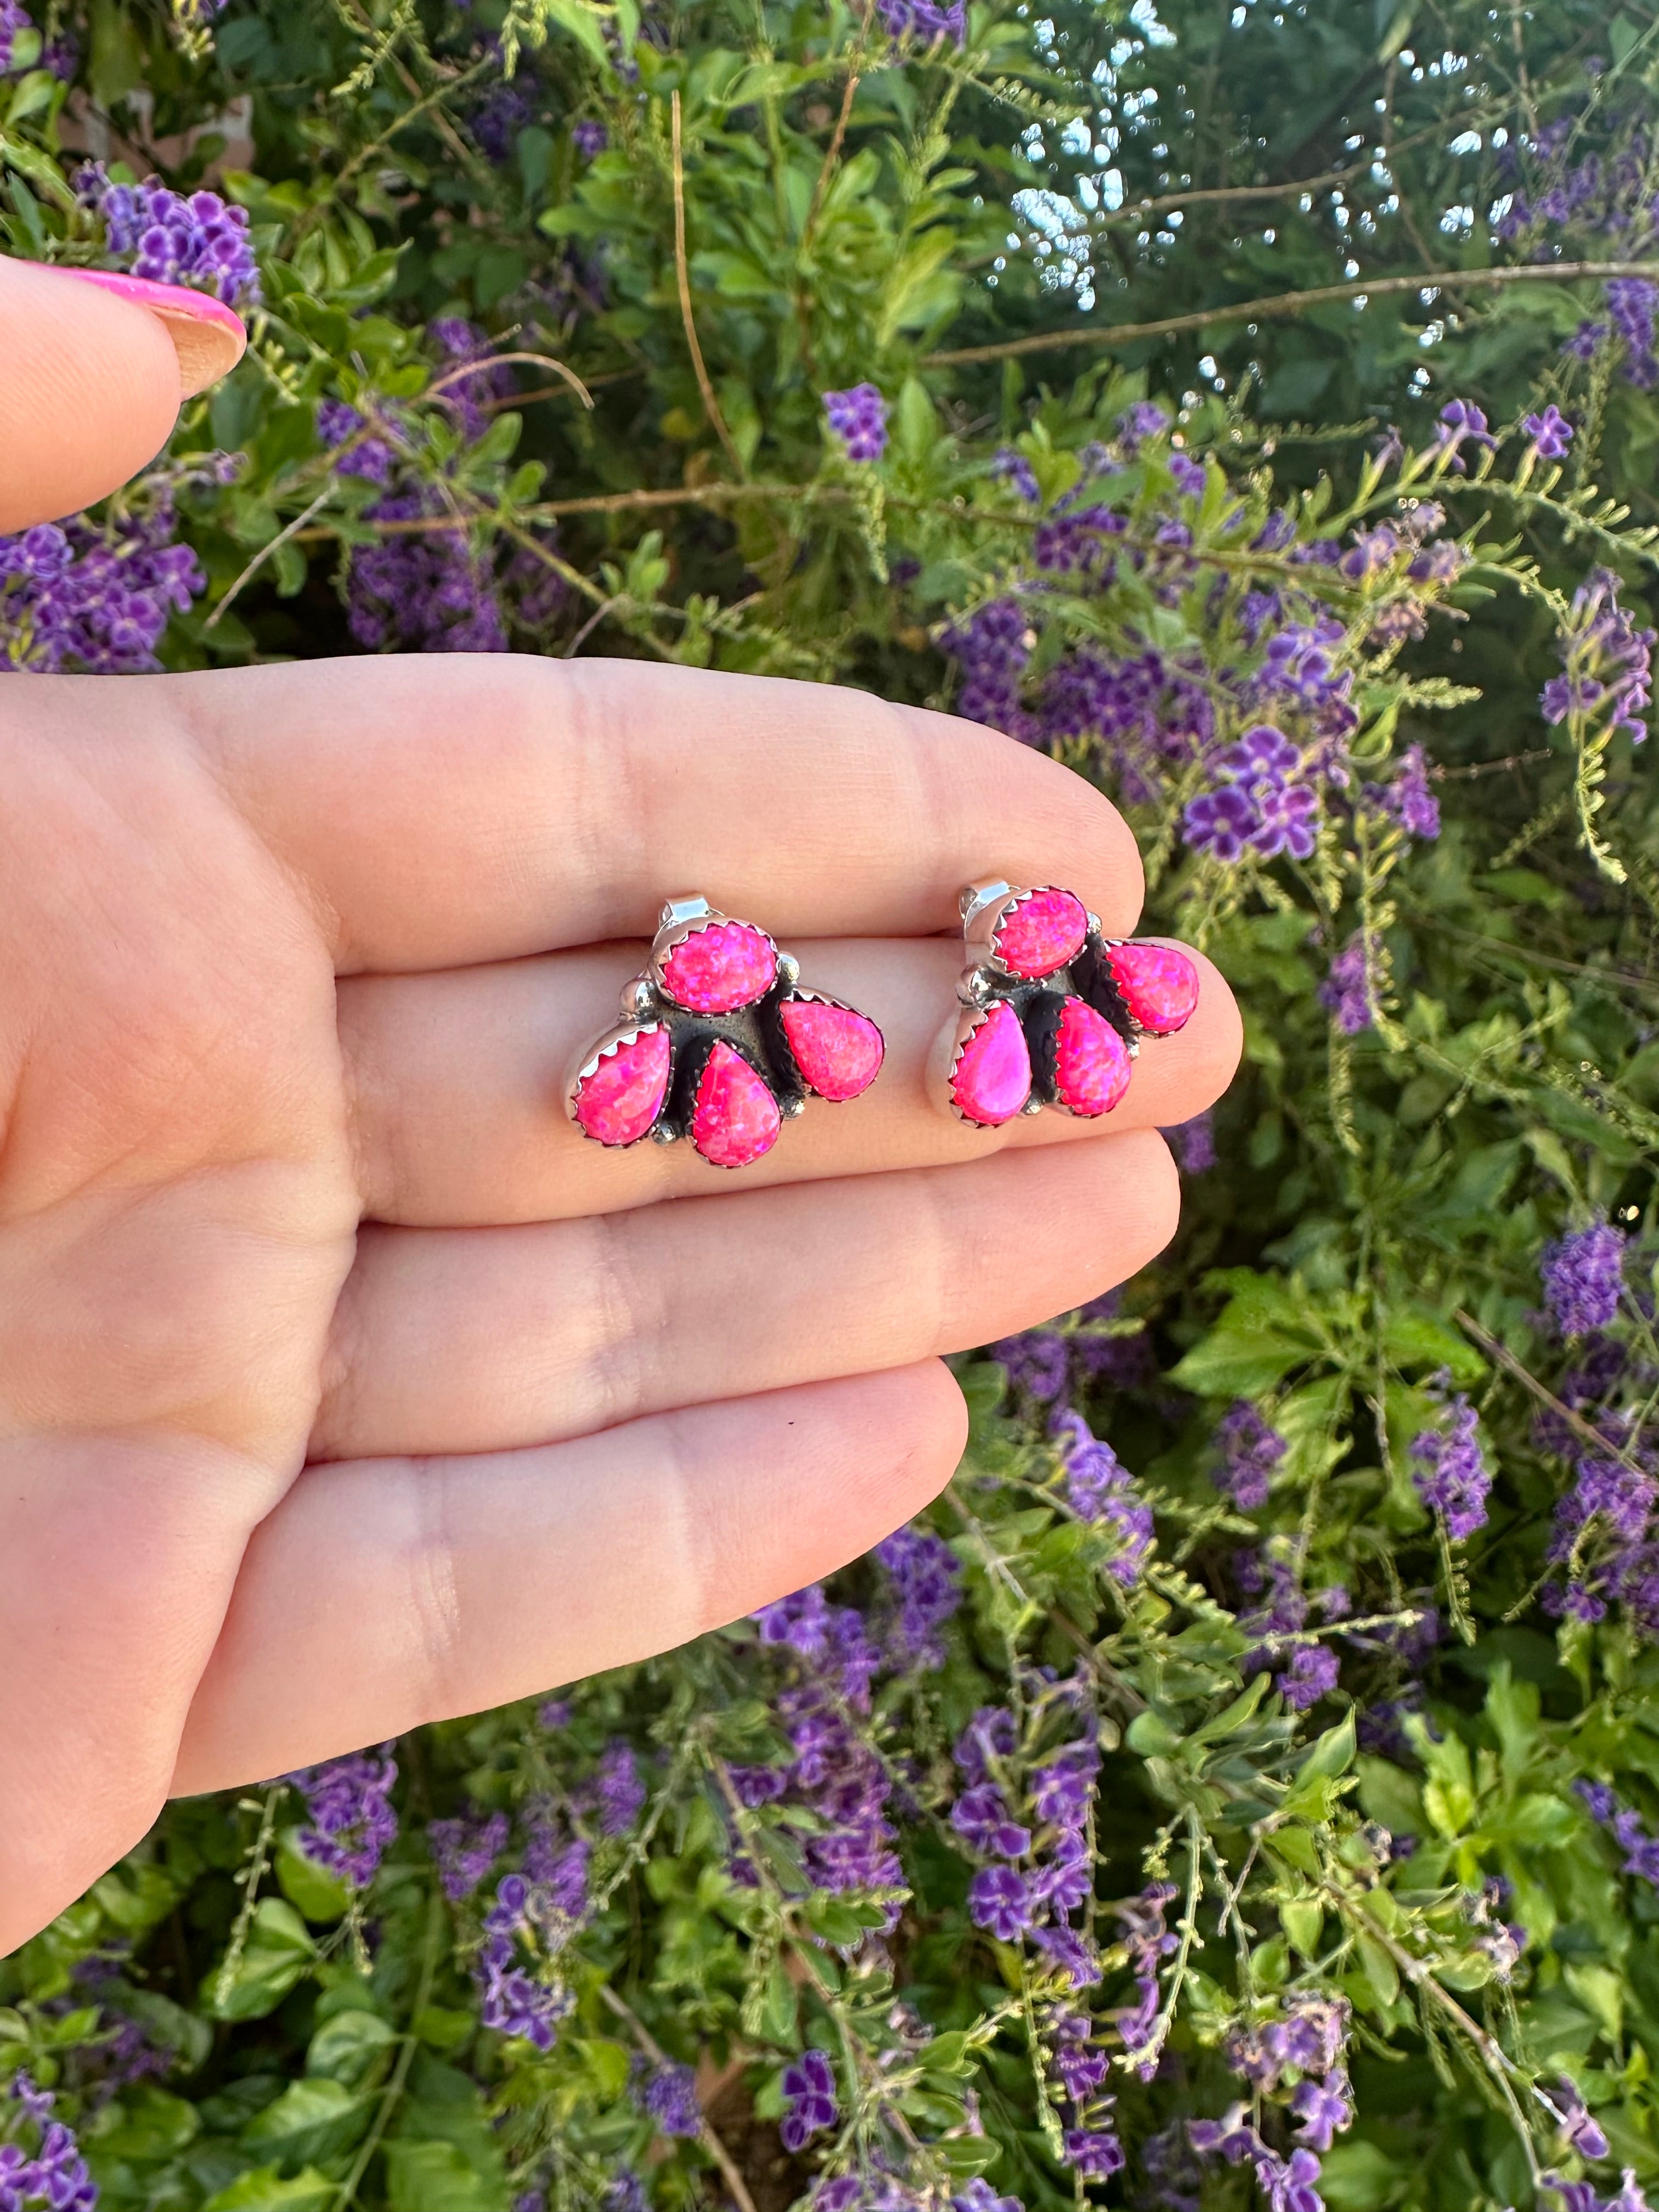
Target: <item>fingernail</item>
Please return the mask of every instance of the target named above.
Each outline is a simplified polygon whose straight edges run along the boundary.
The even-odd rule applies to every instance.
[[[182,398],[190,398],[217,381],[236,365],[246,349],[248,337],[242,321],[228,306],[201,291],[112,271],[35,263],[33,267],[106,290],[156,315],[173,343],[179,362]]]

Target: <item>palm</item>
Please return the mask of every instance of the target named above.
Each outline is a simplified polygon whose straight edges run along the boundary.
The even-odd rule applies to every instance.
[[[948,934],[958,884],[975,874],[1074,885],[1122,935],[1139,903],[1133,840],[1083,781],[993,733],[844,692],[631,664],[363,660],[167,679],[10,678],[0,730],[0,1385],[9,1426],[0,1468],[0,1953],[27,1936],[142,1835],[167,1794],[240,1784],[663,1649],[830,1571],[905,1520],[949,1477],[963,1438],[962,1401],[938,1358],[1079,1304],[1140,1266],[1174,1227],[1176,1179],[1157,1129],[1198,1112],[1227,1081],[1239,1048],[1236,1012],[1212,969],[1189,1027],[1146,1054],[1105,1127],[1049,1114],[991,1133],[944,1115],[927,1077],[961,960]],[[741,1177],[723,1176],[678,1146],[611,1153],[584,1142],[558,1111],[562,1069],[607,1020],[664,895],[694,889],[777,933],[817,986],[874,1014],[889,1041],[881,1081],[851,1106],[815,1108]],[[115,484],[172,420],[173,358],[139,309],[27,278],[32,338],[56,315],[64,350],[152,380],[78,408],[40,343],[0,397],[30,424],[0,528]],[[0,261],[0,323],[16,271]]]

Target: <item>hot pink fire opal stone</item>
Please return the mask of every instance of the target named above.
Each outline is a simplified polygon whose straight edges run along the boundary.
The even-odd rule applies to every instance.
[[[855,1010],[823,1000],[801,997],[785,1000],[779,1010],[779,1019],[802,1080],[817,1096],[829,1101],[845,1101],[858,1096],[873,1081],[884,1057],[884,1040],[876,1023]]]
[[[661,964],[662,984],[666,994],[678,1006],[695,1012],[724,1012],[753,1003],[766,994],[776,976],[776,946],[764,932],[743,921],[721,921],[696,929],[670,951]]]
[[[997,926],[994,941],[996,956],[1011,972],[1026,981],[1047,976],[1069,963],[1081,950],[1087,936],[1088,916],[1081,900],[1066,890],[1048,888],[1036,890],[1010,906]]]
[[[600,1058],[596,1067],[577,1085],[574,1116],[586,1133],[605,1146],[629,1146],[645,1135],[661,1110],[671,1073],[672,1047],[668,1030],[655,1024],[624,1037],[615,1050]]]
[[[743,1055],[723,1040],[715,1040],[698,1084],[690,1119],[690,1133],[696,1150],[714,1166],[739,1168],[763,1156],[776,1140],[781,1127],[781,1111],[772,1091]]]
[[[1119,1032],[1094,1009],[1073,995],[1065,1000],[1055,1040],[1054,1083],[1060,1101],[1079,1116],[1096,1117],[1111,1110],[1124,1096],[1133,1065],[1127,1045]]]
[[[1031,1064],[1023,1027],[1012,1005],[999,1001],[992,1006],[960,1050],[951,1079],[951,1097],[965,1118],[985,1126],[997,1126],[1016,1116],[1025,1105],[1031,1088]]]
[[[1133,941],[1109,946],[1106,956],[1114,978],[1133,1018],[1144,1030],[1154,1035],[1170,1035],[1182,1029],[1194,1011],[1200,994],[1197,969],[1187,954],[1178,949],[1147,942]]]

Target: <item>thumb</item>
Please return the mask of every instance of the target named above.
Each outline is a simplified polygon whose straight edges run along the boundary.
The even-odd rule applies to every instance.
[[[181,401],[234,367],[246,343],[242,325],[229,308],[202,293],[115,275],[0,258],[0,346],[7,364],[0,392],[0,532],[76,512],[118,488],[159,453],[172,431]]]

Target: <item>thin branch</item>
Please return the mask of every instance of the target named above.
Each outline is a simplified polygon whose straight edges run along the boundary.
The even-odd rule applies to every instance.
[[[680,94],[677,88],[671,95],[672,143],[676,271],[683,325],[707,416],[739,476],[746,473],[741,456],[723,417],[705,363],[694,320],[687,255]]]
[[[413,2023],[429,2002],[436,1976],[440,1937],[446,1922],[441,1891],[434,1885],[428,1897],[428,1911],[418,1983],[410,2014],[410,2025],[404,2036],[395,2066],[379,2101],[373,2124],[335,2197],[333,2212],[349,2212],[404,2089],[420,2041]]]
[[[1199,331],[1225,322],[1270,320],[1298,315],[1312,306],[1451,287],[1501,286],[1511,283],[1652,276],[1653,264],[1633,261],[1583,262],[1498,266],[1483,270],[1427,271],[1409,276],[1374,277],[1215,306],[1176,316],[1136,324],[1085,325],[975,347],[944,350],[922,356],[922,368],[939,368],[1003,360],[1077,346],[1109,346]]]
[[[734,2159],[705,2117],[701,2119],[699,2140],[714,2161],[728,2187],[738,2212],[756,2212],[755,2203]],[[659,2066],[670,2063],[665,2053],[635,2013],[608,1984],[601,1984],[599,1993],[602,2001],[628,2027],[644,2054]]]
[[[1490,1358],[1569,1425],[1579,1437],[1600,1455],[1613,1458],[1629,1470],[1646,1479],[1644,1469],[1623,1449],[1565,1405],[1539,1381],[1510,1350],[1490,1334],[1462,1308],[1455,1310],[1454,1318]]]
[[[501,354],[484,354],[455,367],[429,386],[422,397],[434,397],[445,393],[448,386],[468,377],[483,374],[497,367],[521,363],[550,368],[566,382],[590,411],[595,404],[586,384],[562,362],[551,356],[527,350],[516,350]],[[510,396],[501,404],[510,406],[514,399]]]
[[[212,631],[245,587],[283,545],[305,535],[305,528],[331,499],[337,486],[331,476],[321,492],[284,529],[258,550],[231,585],[204,623],[204,634]],[[326,537],[336,533],[325,532],[318,534]]]

